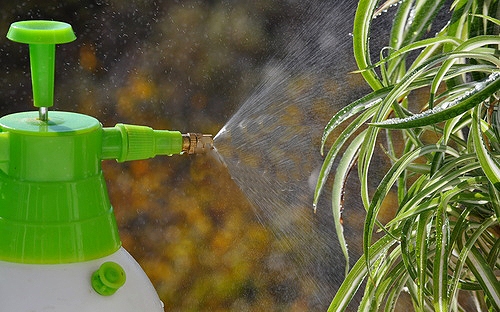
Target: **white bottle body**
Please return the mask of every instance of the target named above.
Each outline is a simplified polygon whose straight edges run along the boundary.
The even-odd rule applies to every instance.
[[[163,305],[149,279],[139,265],[123,247],[109,256],[98,259],[79,263],[59,264],[55,265],[49,264],[23,264],[0,261],[0,312],[109,312],[136,312],[140,311],[155,312],[164,312]],[[126,283],[111,296],[103,296],[94,291],[91,284],[91,276],[99,268],[101,264],[108,261],[117,262],[124,270],[126,274]]]

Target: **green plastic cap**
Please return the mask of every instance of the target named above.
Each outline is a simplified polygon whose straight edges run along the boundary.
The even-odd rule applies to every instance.
[[[77,39],[70,24],[56,21],[36,20],[24,21],[12,23],[6,37],[13,41],[21,43],[29,44],[34,106],[39,107],[49,107],[53,106],[54,92],[55,44],[67,43]]]
[[[94,290],[101,295],[106,296],[112,295],[120,288],[125,284],[126,280],[126,275],[124,269],[118,264],[114,262],[108,261],[110,262],[104,262],[97,271],[94,272],[91,279],[91,283]]]

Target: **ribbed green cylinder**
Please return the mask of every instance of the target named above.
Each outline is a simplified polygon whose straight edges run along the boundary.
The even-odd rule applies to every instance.
[[[111,254],[121,246],[113,211],[109,200],[101,166],[102,127],[96,119],[84,115],[62,112],[51,112],[49,123],[37,120],[38,112],[27,112],[5,116],[0,119],[0,128],[3,133],[0,141],[2,152],[0,160],[0,260],[24,263],[64,263],[85,261],[102,257]]]

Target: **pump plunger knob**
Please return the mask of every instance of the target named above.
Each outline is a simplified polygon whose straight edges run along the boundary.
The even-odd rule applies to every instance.
[[[48,121],[47,108],[53,106],[54,90],[55,45],[70,42],[76,39],[75,35],[70,24],[56,21],[36,20],[29,20],[12,23],[7,34],[7,38],[13,41],[21,43],[29,44],[30,60],[34,106],[40,108],[40,119],[44,121]]]

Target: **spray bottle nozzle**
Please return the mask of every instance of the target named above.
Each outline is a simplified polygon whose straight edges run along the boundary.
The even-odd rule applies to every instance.
[[[189,133],[185,134],[182,134],[183,142],[182,148],[182,152],[190,154],[194,154],[203,153],[209,150],[213,149],[213,139],[212,135],[208,134],[194,133]]]
[[[121,162],[126,161],[152,158],[158,155],[191,154],[202,153],[213,148],[213,142],[212,135],[196,133],[181,134],[179,131],[155,130],[149,127],[145,126],[118,124],[115,127],[103,128],[102,147],[102,159],[116,159]]]

